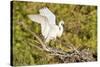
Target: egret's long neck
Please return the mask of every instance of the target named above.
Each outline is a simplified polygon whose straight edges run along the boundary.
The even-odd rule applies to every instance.
[[[59,23],[59,36],[58,34],[59,38],[62,34],[63,30],[63,25],[62,27],[61,23]]]
[[[63,25],[62,27],[61,23],[59,23],[59,31],[63,31]]]

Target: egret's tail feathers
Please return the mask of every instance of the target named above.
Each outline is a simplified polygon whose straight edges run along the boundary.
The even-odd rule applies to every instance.
[[[28,15],[29,18],[33,21],[41,24],[42,23],[47,22],[47,18],[38,14],[36,15]]]

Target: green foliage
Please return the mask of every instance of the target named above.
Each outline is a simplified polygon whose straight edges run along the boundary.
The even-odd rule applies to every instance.
[[[55,47],[61,49],[65,51],[69,51],[70,49],[66,47],[65,46],[68,46],[70,42],[71,43],[77,48],[88,48],[94,52],[96,52],[97,48],[97,15],[97,10],[96,6],[74,5],[58,4],[46,3],[42,3],[24,2],[20,2],[14,1],[13,4],[12,22],[13,26],[13,59],[13,65],[25,65],[40,64],[44,64],[59,63],[55,57],[47,55],[47,53],[39,50],[34,47],[31,46],[36,45],[37,45],[36,41],[37,41],[33,36],[19,25],[19,22],[23,22],[28,25],[28,27],[43,39],[41,36],[41,29],[39,24],[35,23],[28,18],[27,15],[32,14],[38,14],[40,8],[47,7],[56,15],[57,23],[57,25],[60,20],[64,20],[64,32],[61,38],[57,39],[56,41],[52,41],[50,45],[49,46]],[[32,45],[28,44],[31,42],[27,40],[32,40],[32,41],[33,43]],[[63,43],[65,43],[65,45],[64,47]],[[31,39],[35,39],[33,40]]]

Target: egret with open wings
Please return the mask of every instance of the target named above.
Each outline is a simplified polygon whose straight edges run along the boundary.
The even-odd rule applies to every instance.
[[[57,26],[56,23],[56,18],[54,14],[46,7],[44,8],[43,8],[39,10],[40,14],[28,15],[28,16],[31,20],[40,24],[41,26],[41,32],[45,39],[45,41],[46,43],[50,41],[51,40],[56,39],[56,37],[61,37],[61,36],[63,32],[63,27],[64,21],[61,20]]]

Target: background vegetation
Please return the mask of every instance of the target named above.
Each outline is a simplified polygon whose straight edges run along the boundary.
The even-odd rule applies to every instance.
[[[49,46],[57,48],[67,52],[71,51],[71,49],[67,47],[71,44],[73,44],[74,47],[79,50],[85,49],[89,49],[93,54],[94,55],[96,56],[97,51],[97,7],[95,6],[84,5],[80,5],[62,4],[49,3],[45,3],[21,2],[15,1],[13,2],[12,3],[12,26],[13,24],[12,28],[13,34],[12,33],[13,38],[12,43],[12,52],[13,50],[12,57],[12,64],[15,65],[21,65],[44,64],[50,64],[61,63],[58,58],[57,58],[54,56],[49,56],[47,52],[43,51],[40,50],[35,47],[34,46],[34,45],[38,45],[38,42],[36,38],[32,36],[29,32],[25,31],[25,29],[18,23],[20,22],[24,22],[29,28],[31,30],[37,34],[42,40],[43,38],[41,34],[41,28],[39,24],[35,23],[32,22],[27,16],[27,15],[32,14],[38,14],[40,9],[44,7],[48,7],[56,16],[57,25],[60,20],[64,20],[64,31],[62,37],[57,39],[56,41],[52,41],[50,45],[49,43]],[[30,45],[30,40],[33,43],[31,44]]]

